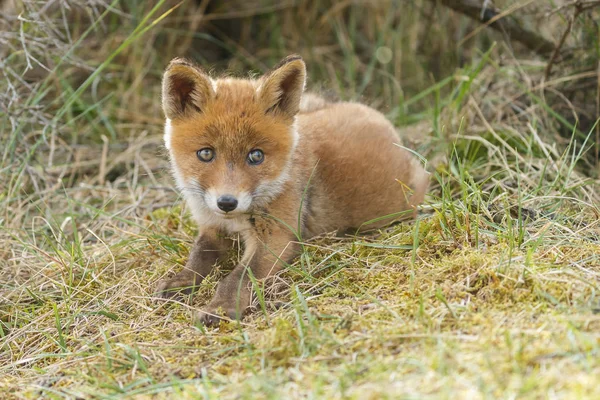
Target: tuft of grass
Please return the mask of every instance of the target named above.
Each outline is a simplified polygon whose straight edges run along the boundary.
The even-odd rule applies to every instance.
[[[38,2],[25,0],[3,4],[0,80],[0,242],[0,392],[3,398],[376,398],[599,398],[600,361],[600,182],[598,178],[598,41],[595,10],[579,15],[566,42],[576,58],[561,60],[548,80],[543,80],[547,63],[430,1],[357,3],[324,1],[278,2],[102,2],[83,0]],[[170,178],[161,142],[160,75],[170,57],[187,55],[217,69],[262,71],[291,51],[301,53],[308,64],[312,87],[335,92],[340,98],[362,100],[381,110],[398,126],[403,144],[424,158],[432,177],[431,192],[416,221],[399,224],[363,237],[340,238],[329,235],[302,241],[303,255],[280,274],[261,282],[252,280],[256,289],[255,310],[245,320],[211,329],[193,327],[190,315],[209,300],[219,279],[231,265],[223,265],[203,282],[196,296],[183,301],[155,302],[154,284],[185,264],[196,229]],[[569,6],[547,16],[537,1],[518,9],[531,19],[545,18],[543,34],[560,37],[571,13]]]

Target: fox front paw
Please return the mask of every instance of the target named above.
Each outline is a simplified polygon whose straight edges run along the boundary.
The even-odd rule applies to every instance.
[[[160,281],[156,287],[155,291],[155,295],[160,298],[166,299],[178,296],[187,296],[193,293],[199,286],[201,278],[198,274],[188,270],[183,270],[172,278]]]
[[[193,317],[193,322],[196,326],[200,324],[209,327],[218,326],[222,320],[231,321],[242,320],[244,312],[240,312],[235,308],[214,307],[208,306],[206,308],[195,313]]]

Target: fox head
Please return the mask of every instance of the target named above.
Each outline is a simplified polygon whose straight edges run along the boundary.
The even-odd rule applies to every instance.
[[[281,191],[288,177],[292,154],[298,140],[295,122],[305,84],[306,74],[305,64],[299,56],[288,56],[278,66],[258,79],[212,79],[200,67],[181,59],[173,59],[164,73],[162,88],[162,105],[167,119],[165,129],[165,145],[169,151],[174,176],[186,199],[215,217],[232,218],[264,206]]]

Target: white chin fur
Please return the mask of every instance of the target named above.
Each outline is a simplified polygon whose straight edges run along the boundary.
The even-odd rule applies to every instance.
[[[249,193],[245,192],[238,193],[228,193],[235,197],[238,201],[238,204],[235,210],[227,214],[227,217],[237,216],[248,212],[252,203],[252,197]],[[218,208],[217,202],[218,198],[221,194],[218,193],[213,190],[206,191],[204,198],[205,202],[212,211],[219,216],[223,214],[224,217],[223,211]]]
[[[165,124],[164,135],[163,137],[165,146],[169,151],[171,148],[171,141],[172,131],[171,120],[167,118]]]
[[[193,195],[185,195],[186,201],[201,232],[204,228],[213,227],[218,227],[229,233],[237,233],[250,230],[252,227],[248,219],[248,215],[244,214],[238,214],[226,217],[221,215],[217,215],[205,202],[204,199]]]

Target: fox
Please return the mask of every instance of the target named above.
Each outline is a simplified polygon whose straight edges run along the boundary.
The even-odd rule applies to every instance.
[[[254,78],[212,77],[201,67],[185,59],[175,58],[167,66],[162,79],[162,105],[165,116],[164,144],[168,151],[172,176],[198,227],[198,233],[184,268],[171,278],[160,281],[155,292],[161,298],[193,293],[218,264],[226,260],[237,236],[243,245],[242,255],[233,270],[218,282],[214,298],[194,315],[194,322],[208,326],[218,325],[223,319],[241,320],[251,306],[254,282],[259,282],[279,272],[301,252],[301,241],[330,232],[349,233],[382,228],[393,222],[414,218],[428,188],[429,175],[419,160],[407,149],[399,145],[400,139],[392,123],[377,110],[356,102],[330,101],[314,93],[306,92],[306,65],[299,55],[290,55],[264,75]]]

